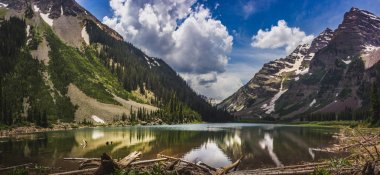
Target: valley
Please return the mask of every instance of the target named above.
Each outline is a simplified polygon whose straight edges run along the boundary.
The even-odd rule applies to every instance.
[[[259,28],[256,35],[246,37],[244,30],[227,29],[223,23],[235,22],[227,15],[212,16],[220,8],[218,4],[210,8],[206,2],[174,2],[169,7],[166,1],[109,1],[109,11],[113,10],[113,16],[106,14],[99,18],[100,11],[85,9],[82,5],[91,2],[76,0],[0,0],[0,174],[121,174],[125,175],[140,174],[154,175],[169,174],[194,175],[213,174],[378,174],[380,110],[379,94],[380,70],[380,18],[373,12],[355,7],[346,10],[335,29],[325,27],[315,35],[308,35],[297,27],[290,27],[285,20],[279,19],[276,26],[266,29]],[[253,64],[259,64],[258,58],[250,60],[250,54],[275,55],[279,50],[285,50],[286,55],[275,59],[267,58],[254,75],[244,82],[245,76],[234,66],[249,67],[238,62],[249,60]],[[252,51],[241,53],[231,52],[233,39],[237,40],[233,50],[249,39]],[[158,43],[160,47],[155,50],[149,50]],[[162,9],[167,10],[167,14],[158,14]],[[255,18],[255,23],[268,18]],[[297,37],[304,38],[298,42],[292,40]],[[249,15],[240,18],[248,21]],[[272,38],[276,43],[267,44]],[[251,15],[263,13],[258,10]],[[272,17],[278,14],[272,14],[263,17]],[[236,26],[247,26],[245,22]],[[134,5],[142,7],[135,10]],[[225,5],[221,8],[232,8]]]

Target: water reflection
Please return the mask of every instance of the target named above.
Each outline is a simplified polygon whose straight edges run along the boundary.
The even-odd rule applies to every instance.
[[[226,165],[231,163],[228,156],[220,149],[216,143],[210,140],[200,146],[200,148],[196,148],[187,153],[183,156],[184,159],[191,162],[199,162],[199,161],[203,162],[207,162],[210,166],[217,167],[221,166],[222,165]]]
[[[331,154],[315,152],[311,149],[334,143],[332,136],[338,129],[302,127],[294,127],[278,125],[234,124],[201,124],[197,125],[186,125],[143,127],[111,128],[81,129],[72,131],[43,133],[3,139],[0,140],[0,165],[14,165],[29,162],[39,163],[43,165],[60,167],[64,169],[75,169],[77,165],[75,163],[63,161],[63,157],[99,157],[104,151],[110,154],[115,158],[121,158],[133,151],[143,151],[142,159],[155,158],[157,154],[164,154],[183,158],[189,161],[196,162],[201,161],[216,167],[224,166],[244,156],[244,160],[239,168],[246,169],[279,166],[331,157]],[[84,141],[88,142],[84,148]]]
[[[264,137],[265,138],[259,141],[259,146],[260,144],[261,149],[269,151],[268,152],[270,157],[276,165],[276,166],[280,167],[278,166],[283,166],[283,165],[277,156],[274,152],[273,147],[273,139],[270,135],[269,133],[265,133]]]

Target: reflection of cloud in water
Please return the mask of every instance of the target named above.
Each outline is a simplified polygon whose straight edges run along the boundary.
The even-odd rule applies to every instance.
[[[192,150],[184,155],[184,159],[191,162],[196,162],[201,161],[213,167],[221,167],[226,165],[231,164],[231,162],[227,156],[221,150],[217,145],[215,142],[209,140],[198,148]]]
[[[269,135],[271,134],[265,133],[264,138],[265,139],[260,140],[259,143],[260,147],[264,150],[265,149],[267,149],[270,156],[273,161],[276,165],[277,166],[283,166],[283,165],[280,161],[277,156],[274,152],[273,147],[273,138]]]
[[[311,156],[314,161],[315,155],[313,151],[313,148],[309,148],[308,150],[310,155],[311,155]]]
[[[98,139],[104,137],[104,131],[100,130],[93,130],[92,133],[92,139],[95,139],[93,140]]]
[[[239,135],[238,136],[238,132],[235,132],[235,135],[232,137],[226,137],[225,136],[224,141],[228,148],[229,147],[230,147],[236,144],[236,145],[241,146],[241,139]]]

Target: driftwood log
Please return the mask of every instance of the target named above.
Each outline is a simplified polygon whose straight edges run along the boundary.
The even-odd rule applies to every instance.
[[[208,174],[217,175],[222,175],[227,174],[230,170],[235,169],[236,171],[236,169],[240,163],[243,157],[242,157],[235,162],[231,164],[224,167],[218,168],[219,169],[210,166],[204,163],[201,163],[197,164],[181,159],[164,155],[160,155],[159,153],[158,157],[162,157],[174,160],[176,162],[169,166],[169,169],[172,169],[178,162],[182,162],[191,166],[202,169],[204,171],[210,173]]]
[[[8,167],[4,168],[0,168],[0,172],[1,172],[12,170],[14,169],[27,167],[34,165],[31,163],[26,163],[28,164],[24,164]]]
[[[134,161],[141,155],[141,152],[133,151],[135,152],[133,152],[119,161],[118,164],[121,166],[119,167],[126,168],[128,166]]]
[[[205,171],[206,172],[210,172],[210,169],[207,168],[196,164],[182,159],[177,158],[164,155],[159,154],[158,157],[161,157],[169,159],[176,161],[182,162],[187,164],[191,166],[199,168]]]
[[[233,169],[236,170],[240,163],[243,157],[240,158],[235,162],[231,164],[221,168],[217,169],[215,173],[213,174],[218,175],[223,175],[227,173],[231,170]]]
[[[93,165],[97,164],[94,162],[99,161],[100,161],[100,166],[96,168],[93,168],[78,170],[66,172],[56,173],[51,175],[68,175],[85,174],[89,174],[93,173],[95,175],[111,174],[115,172],[118,169],[120,169],[128,166],[129,165],[141,155],[141,152],[132,152],[132,153],[122,159],[118,162],[113,159],[108,155],[105,153],[103,153],[100,159],[101,160],[92,158],[86,160],[86,158],[65,158],[65,160],[84,160],[84,163],[81,164],[81,167],[85,167],[89,165]],[[142,164],[147,162],[149,161],[142,161],[138,164]],[[160,161],[158,160],[150,160],[150,162]]]

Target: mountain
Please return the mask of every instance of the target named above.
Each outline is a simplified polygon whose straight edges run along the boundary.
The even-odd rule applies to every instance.
[[[265,64],[255,75],[249,82],[232,95],[220,103],[218,107],[229,111],[238,116],[252,118],[260,118],[269,116],[282,119],[292,118],[299,116],[318,113],[337,112],[341,112],[347,110],[361,110],[369,107],[369,93],[371,82],[375,81],[379,82],[380,77],[379,72],[380,66],[378,62],[380,59],[380,18],[367,11],[356,8],[352,8],[350,11],[345,13],[343,22],[338,27],[335,31],[327,29],[318,35],[311,43],[298,46],[291,54],[284,58],[278,59]]]
[[[148,56],[130,43],[124,41],[123,37],[113,30],[96,19],[92,14],[72,0],[0,0],[0,97],[1,101],[0,110],[0,123],[11,124],[27,121],[32,122],[39,121],[43,118],[53,121],[57,120],[83,122],[81,121],[109,122],[123,118],[127,115],[130,120],[135,119],[146,121],[160,120],[167,123],[176,123],[189,122],[201,119],[205,121],[224,121],[229,119],[229,114],[213,107],[200,96],[196,94],[178,74],[167,64],[161,59]]]

